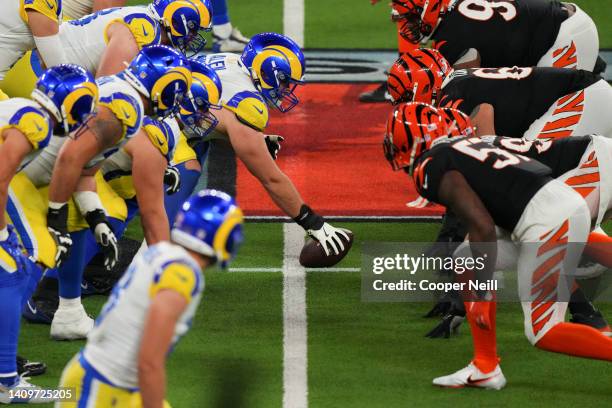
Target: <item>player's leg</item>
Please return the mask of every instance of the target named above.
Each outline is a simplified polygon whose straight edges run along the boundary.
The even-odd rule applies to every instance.
[[[612,340],[591,327],[572,323],[564,323],[567,304],[574,281],[577,267],[590,229],[590,215],[587,205],[579,194],[561,182],[553,181],[544,186],[532,200],[524,212],[513,234],[521,241],[518,269],[519,291],[525,317],[525,333],[530,342],[537,347],[545,350],[578,356],[612,361]]]
[[[528,130],[524,133],[524,138],[528,140],[534,140],[538,138],[557,138],[595,134],[612,137],[612,119],[609,114],[609,107],[612,103],[612,87],[603,79],[582,90],[565,96],[557,100],[544,115],[532,123]]]
[[[596,26],[592,19],[584,11],[574,4],[567,4],[571,9],[571,16],[561,24],[557,38],[551,48],[541,59],[538,63],[538,66],[545,67],[570,68],[581,69],[593,71],[598,57],[599,49],[599,40]]]
[[[213,10],[213,52],[217,53],[222,52],[241,52],[249,41],[249,38],[245,37],[237,28],[232,26],[229,15],[227,0],[212,0]]]

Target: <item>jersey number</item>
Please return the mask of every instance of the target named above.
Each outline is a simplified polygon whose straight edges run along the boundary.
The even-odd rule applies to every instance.
[[[508,166],[519,164],[523,159],[524,162],[525,159],[498,147],[481,147],[483,142],[478,139],[466,139],[452,145],[453,148],[466,155],[474,158],[482,162],[484,162],[493,154],[497,156],[497,160],[493,164],[493,168],[500,170]]]
[[[503,148],[519,154],[527,153],[533,146],[537,151],[539,155],[549,150],[552,145],[552,139],[544,139],[529,141],[523,139],[511,138],[499,138],[499,143]]]
[[[465,16],[471,19],[481,21],[485,21],[489,20],[497,13],[506,21],[512,21],[517,15],[517,10],[515,6],[512,2],[514,0],[496,2],[492,2],[485,0],[465,0],[459,4],[458,11]]]
[[[530,68],[507,67],[505,68],[483,68],[474,70],[472,73],[474,76],[487,79],[512,79],[519,80],[524,79],[530,76],[534,69]]]

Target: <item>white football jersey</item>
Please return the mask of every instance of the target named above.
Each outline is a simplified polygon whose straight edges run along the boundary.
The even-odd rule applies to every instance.
[[[269,112],[265,101],[261,95],[254,86],[248,71],[241,61],[239,55],[230,53],[220,53],[207,56],[205,62],[217,72],[222,84],[221,104],[226,108],[234,112],[241,122],[259,131],[263,131],[267,127]],[[211,134],[220,137],[219,132],[213,131]]]
[[[49,116],[36,102],[23,98],[13,98],[4,101],[0,101],[0,130],[7,128],[15,128],[25,135],[33,148],[32,152],[22,161],[20,169],[28,163],[44,148],[48,145],[52,135],[51,120]],[[0,138],[0,144],[3,142]]]
[[[92,12],[94,0],[62,0],[62,5],[65,18],[71,20],[80,18]]]
[[[118,150],[140,130],[144,122],[144,107],[140,94],[128,83],[119,76],[108,76],[100,78],[96,81],[99,91],[99,104],[111,110],[122,125],[122,134],[120,140],[113,146],[107,149],[95,157],[85,166],[89,169],[102,162]],[[62,137],[54,136],[47,141],[48,145],[24,170],[31,182],[38,187],[49,184],[56,160],[63,145],[67,139]]]
[[[174,290],[185,297],[189,302],[187,307],[177,322],[171,348],[189,329],[199,304],[204,286],[204,277],[200,268],[186,251],[181,247],[167,242],[163,242],[152,246],[135,257],[125,274],[117,284],[97,320],[94,329],[89,333],[87,343],[83,353],[87,361],[101,374],[118,387],[133,389],[138,387],[138,356],[145,324],[151,301],[158,291],[164,289]]]
[[[60,25],[60,37],[68,61],[82,66],[95,75],[107,45],[107,28],[112,24],[117,22],[126,25],[132,33],[139,47],[161,44],[161,26],[154,17],[154,13],[148,6],[134,6],[130,7],[112,8],[99,11],[76,20],[66,22]]]
[[[15,63],[29,50],[35,47],[34,39],[27,23],[28,19],[26,12],[28,10],[34,10],[56,21],[61,21],[61,15],[62,11],[61,0],[2,0],[0,3],[0,81],[4,78],[6,74]]]

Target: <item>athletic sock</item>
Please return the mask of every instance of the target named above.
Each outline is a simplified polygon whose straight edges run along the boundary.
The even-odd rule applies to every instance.
[[[84,270],[86,265],[85,256],[88,238],[88,234],[92,235],[90,229],[80,231],[71,233],[73,244],[68,259],[58,268],[59,282],[59,293],[60,297],[71,299],[76,298],[81,296],[81,286]]]
[[[230,21],[227,3],[227,0],[212,0],[213,14],[213,24],[214,28],[218,25],[229,23]],[[229,37],[229,33],[226,37],[221,38],[225,38]]]
[[[213,34],[218,37],[222,39],[226,39],[230,37],[233,28],[231,23],[228,23],[230,22],[222,24],[213,26]]]
[[[580,324],[568,323],[563,322],[554,326],[536,343],[536,347],[544,350],[581,357],[601,360],[612,361],[612,339],[606,336],[594,328]]]
[[[474,353],[473,364],[484,373],[492,372],[499,363],[499,359],[497,354],[496,337],[496,302],[490,302],[489,313],[490,329],[483,329],[478,326],[475,321],[475,316],[469,312],[470,306],[465,302],[466,314],[471,330],[474,348]]]
[[[68,309],[72,309],[80,306],[81,304],[81,299],[80,297],[74,298],[66,298],[60,297],[59,300],[59,308]]]
[[[0,376],[0,383],[9,387],[14,384],[14,380],[17,375],[17,367],[16,363],[20,324],[21,314],[21,302],[26,285],[27,280],[23,271],[18,271],[15,276],[23,275],[23,281],[18,283],[4,281],[0,279]]]

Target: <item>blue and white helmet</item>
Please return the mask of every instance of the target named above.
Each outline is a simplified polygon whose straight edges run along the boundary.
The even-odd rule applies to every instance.
[[[196,59],[194,58],[189,60],[192,74],[192,84],[190,89],[191,93],[188,98],[183,99],[179,114],[179,118],[183,125],[190,130],[194,137],[205,137],[217,126],[218,120],[210,110],[212,109],[217,110],[221,109],[220,100],[222,92],[222,86],[221,81],[215,70],[205,64],[204,59]]]
[[[206,40],[202,35],[202,31],[210,31],[212,28],[212,8],[210,0],[154,0],[150,6],[150,8],[155,14],[158,20],[164,28],[172,46],[176,48],[187,55],[194,55],[203,50],[206,44]]]
[[[241,60],[249,71],[254,84],[257,89],[268,102],[282,112],[288,112],[300,102],[294,92],[297,86],[304,84],[304,75],[306,68],[305,57],[299,46],[291,39],[283,35],[275,33],[261,33],[252,37],[242,53]]]
[[[179,52],[167,46],[157,45],[143,48],[136,56],[122,75],[136,90],[149,99],[152,105],[153,116],[164,117],[176,112],[182,99],[188,94],[191,84],[191,74],[188,60]]]
[[[92,74],[79,65],[69,64],[62,64],[45,70],[36,83],[35,87],[30,97],[48,111],[52,116],[56,123],[54,134],[66,136],[82,127],[96,114],[98,101],[98,87]]]
[[[242,227],[243,223],[243,214],[233,198],[227,194],[216,190],[202,190],[185,201],[177,215],[171,233],[172,241],[190,250],[211,258],[225,266],[235,255],[243,239]]]

